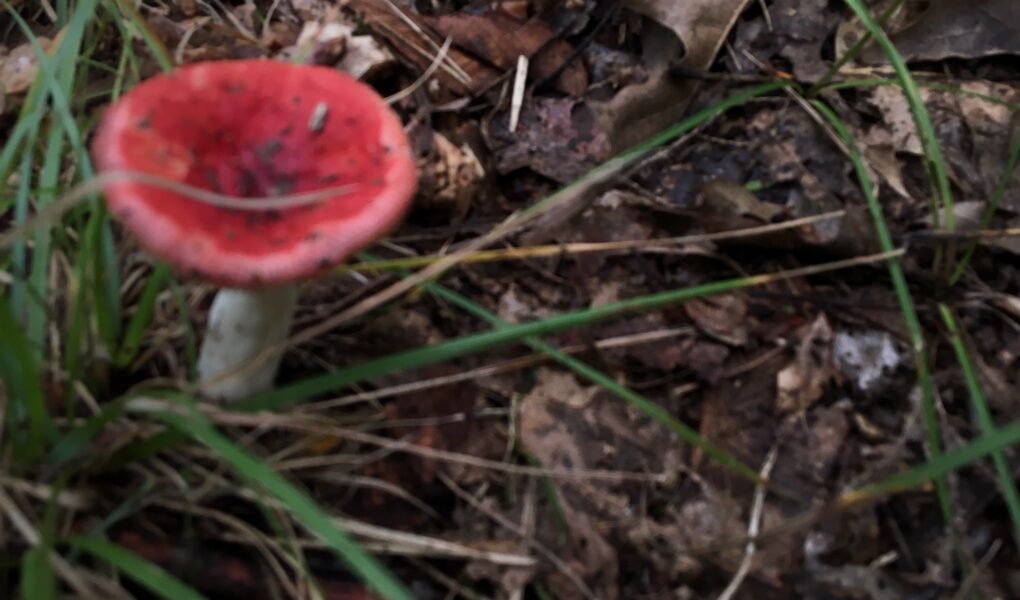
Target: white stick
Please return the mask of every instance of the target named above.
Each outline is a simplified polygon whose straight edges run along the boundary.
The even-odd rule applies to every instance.
[[[271,387],[282,359],[282,351],[267,357],[260,364],[245,368],[237,375],[220,376],[249,361],[266,348],[276,346],[286,338],[292,321],[297,299],[297,284],[292,283],[264,289],[235,289],[225,288],[219,291],[210,309],[208,329],[198,359],[198,373],[203,394],[224,402],[236,401]]]

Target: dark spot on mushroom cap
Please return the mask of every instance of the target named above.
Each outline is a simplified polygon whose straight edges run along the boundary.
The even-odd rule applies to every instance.
[[[254,150],[261,160],[267,161],[280,152],[282,148],[282,142],[277,138],[272,138]]]
[[[318,178],[318,182],[325,185],[330,185],[336,183],[339,179],[339,175],[334,173],[333,173],[323,175]]]
[[[317,231],[314,230],[309,232],[305,237],[305,242],[313,242],[321,238],[321,234]]]
[[[376,187],[382,187],[384,186],[384,182],[383,178],[379,177],[377,177],[372,179],[371,184],[372,185]]]
[[[225,84],[224,88],[227,93],[233,95],[239,94],[245,90],[245,85],[240,82],[233,82]]]
[[[211,190],[217,193],[223,193],[223,187],[218,174],[210,167],[201,168],[201,176]]]
[[[292,103],[296,105],[302,104],[302,100],[300,96],[296,95],[292,97]]]
[[[136,125],[139,129],[143,130],[147,130],[152,128],[152,115],[146,115],[137,121]]]
[[[388,155],[388,154],[392,153],[392,147],[388,145],[383,145],[382,147],[382,151],[383,153]]]
[[[268,224],[277,222],[284,218],[281,211],[277,209],[265,209],[267,210],[249,211],[245,211],[245,226],[250,229],[254,229]]]
[[[224,235],[227,240],[232,241],[236,240],[238,236],[238,235],[237,231],[230,229],[229,229],[225,231]]]
[[[344,122],[349,126],[353,126],[351,127],[356,126],[358,121],[356,117],[352,116],[347,116],[344,120]]]

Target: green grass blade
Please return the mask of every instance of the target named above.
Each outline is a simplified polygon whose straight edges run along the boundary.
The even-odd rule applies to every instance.
[[[174,67],[174,62],[168,49],[154,33],[150,25],[138,11],[134,4],[115,0],[106,0],[103,5],[113,14],[113,20],[120,29],[122,37],[127,40],[134,37],[122,21],[126,20],[133,25],[135,33],[140,36],[163,71],[171,71]]]
[[[925,166],[932,180],[932,218],[937,228],[941,219],[939,210],[945,210],[945,227],[949,230],[954,230],[953,201],[944,159],[928,112],[921,98],[919,89],[904,60],[882,28],[876,22],[861,0],[844,0],[879,45],[889,60],[896,74],[909,106],[925,158]]]
[[[70,547],[87,553],[111,565],[124,575],[144,587],[156,596],[168,600],[207,600],[207,598],[194,589],[173,576],[161,567],[150,562],[121,546],[96,537],[88,536],[80,536],[65,540]]]
[[[22,557],[20,591],[22,600],[55,600],[57,590],[56,583],[49,559],[50,547],[43,545],[39,545],[28,550]]]
[[[842,67],[854,59],[873,39],[869,32],[854,43],[834,64],[830,66],[819,80],[814,82],[804,95],[809,98],[816,96],[821,89],[826,88],[834,75],[839,72]],[[876,22],[879,26],[883,26],[886,22],[903,3],[904,0],[894,0],[879,16]]]
[[[928,450],[933,460],[937,460],[942,452],[939,422],[936,408],[935,389],[931,377],[927,347],[922,327],[902,268],[897,260],[889,260],[887,265],[899,306],[911,341],[918,381],[922,394],[922,406],[925,420]],[[860,185],[866,200],[881,247],[885,249],[894,247],[879,201],[875,193],[876,189],[855,140],[843,122],[825,103],[815,100],[810,103],[824,116],[846,145]],[[936,493],[946,526],[951,527],[953,514],[948,485],[944,478],[937,478],[936,483]]]
[[[11,305],[13,312],[17,315],[24,315],[30,298],[34,300],[35,296],[29,293],[27,281],[28,262],[25,241],[17,241],[11,249],[11,271],[14,278],[11,287]],[[22,156],[19,173],[19,184],[16,192],[14,212],[14,224],[21,224],[28,218],[31,184],[34,176],[32,154],[26,151]]]
[[[137,354],[140,348],[147,328],[151,321],[155,308],[155,303],[160,292],[165,289],[171,277],[171,271],[165,263],[159,263],[149,277],[133,316],[127,328],[119,349],[116,355],[115,365],[122,368],[130,364]]]
[[[763,275],[730,279],[638,297],[600,306],[561,314],[538,321],[517,324],[500,329],[462,337],[433,346],[415,349],[383,357],[259,394],[233,405],[239,410],[266,410],[295,404],[320,393],[329,392],[400,370],[415,368],[487,350],[497,346],[517,342],[529,336],[540,336],[586,325],[628,314],[644,312],[698,298],[716,295],[766,283],[859,265],[859,260],[847,260],[795,269],[772,275]]]
[[[22,332],[22,328],[10,309],[7,299],[0,295],[0,378],[4,383],[7,407],[4,422],[7,434],[12,440],[11,450],[16,458],[26,462],[34,462],[42,453],[47,437],[53,429],[45,401],[38,363],[27,338]]]
[[[968,466],[996,452],[1020,443],[1020,419],[1005,426],[983,435],[964,446],[944,453],[920,465],[893,475],[849,493],[844,497],[846,502],[854,502],[863,499],[878,497],[915,488],[943,478],[950,473]]]
[[[979,382],[968,355],[968,351],[956,321],[948,307],[940,302],[939,310],[950,337],[951,342],[961,368],[975,414],[982,432],[986,434],[994,433],[996,427]],[[999,480],[999,486],[1004,496],[1009,513],[1013,522],[1015,539],[1020,543],[1020,499],[1011,470],[1003,454],[999,451],[994,451],[991,455]]]
[[[331,517],[303,492],[288,482],[265,464],[225,437],[192,406],[188,416],[170,413],[155,413],[158,417],[174,428],[192,437],[208,447],[233,467],[238,474],[251,485],[256,486],[278,499],[308,531],[328,544],[362,581],[371,587],[379,594],[391,600],[413,600],[413,596],[404,587],[386,568],[337,527]],[[180,398],[181,406],[188,406],[191,400]]]

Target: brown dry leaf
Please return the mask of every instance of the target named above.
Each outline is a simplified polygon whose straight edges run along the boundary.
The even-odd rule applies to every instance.
[[[369,35],[350,35],[347,39],[347,49],[337,66],[341,69],[360,79],[370,78],[376,72],[396,63],[395,59],[389,51],[378,43],[374,37]]]
[[[591,457],[597,456],[599,440],[579,440],[565,418],[584,419],[582,409],[589,408],[598,391],[595,387],[582,388],[572,376],[547,369],[540,369],[535,388],[523,399],[520,420],[521,442],[546,468],[589,469]],[[608,598],[615,598],[618,594],[616,576],[618,565],[616,553],[592,525],[587,516],[579,510],[578,494],[600,501],[598,490],[589,482],[579,481],[557,484],[561,491],[560,506],[568,523],[571,540],[570,548],[562,558],[578,576],[587,581],[597,580],[597,585],[590,584]],[[576,585],[564,576],[552,576],[550,583],[557,597],[576,598]],[[562,495],[562,488],[569,487],[571,494]]]
[[[306,21],[294,46],[281,52],[281,59],[292,60],[299,56],[305,56],[308,63],[319,65],[330,65],[335,64],[347,49],[347,41],[353,30],[351,26],[336,22]]]
[[[915,128],[913,119],[906,99],[899,88],[895,86],[878,86],[870,92],[870,102],[879,109],[892,145],[900,152],[906,152],[916,155],[921,155],[923,150]],[[923,98],[925,90],[921,90]]]
[[[23,44],[13,49],[5,55],[0,55],[0,92],[11,94],[19,94],[26,91],[35,80],[39,70],[39,64],[34,50],[31,44]],[[44,51],[48,51],[51,45],[51,39],[39,36],[38,41]]]
[[[747,305],[742,296],[734,294],[727,294],[701,299],[695,299],[685,303],[683,307],[688,316],[694,321],[703,332],[716,339],[733,346],[743,346],[748,342],[747,318]]]
[[[709,232],[729,231],[762,225],[772,222],[784,214],[784,208],[777,204],[762,201],[738,183],[724,179],[714,179],[703,184],[693,210],[695,219]]]
[[[470,208],[471,202],[485,177],[485,172],[478,158],[467,144],[458,147],[438,131],[432,133],[432,146],[430,154],[419,162],[420,181],[419,186],[420,197],[428,207],[452,212],[453,221],[458,221],[465,216]]]
[[[833,332],[824,314],[820,314],[812,324],[801,328],[801,337],[794,360],[777,374],[776,381],[777,388],[776,407],[781,413],[804,411],[822,396],[829,382],[839,377],[833,358]]]
[[[829,66],[822,56],[823,49],[840,20],[840,12],[829,8],[829,0],[776,0],[769,8],[776,38],[780,48],[779,54],[789,60],[794,74],[799,80],[812,81],[819,79],[825,73]]]
[[[901,163],[896,157],[897,146],[893,143],[892,137],[887,130],[880,128],[871,128],[866,135],[860,139],[867,160],[866,164],[877,172],[885,183],[902,198],[910,199],[911,197],[904,183]]]
[[[602,392],[597,386],[582,387],[572,375],[549,369],[539,369],[535,386],[522,401],[519,422],[521,443],[544,467],[566,469],[605,469],[654,473],[674,473],[679,469],[680,458],[673,434],[639,411]],[[554,481],[569,529],[572,543],[558,551],[562,557],[595,590],[600,598],[615,598],[618,593],[618,558],[610,542],[634,525],[637,519],[628,509],[646,492],[632,483],[573,479]],[[563,597],[573,597],[577,589],[567,580],[557,581],[557,592],[574,592]],[[553,531],[542,531],[551,546],[560,546]]]
[[[628,8],[651,18],[672,30],[683,43],[685,50],[683,65],[693,69],[705,69],[711,64],[737,18],[747,4],[748,0],[691,0],[680,2],[673,0],[625,0],[621,3]]]
[[[560,183],[569,183],[591,170],[609,157],[611,153],[609,139],[599,125],[588,105],[570,98],[538,98],[528,102],[521,114],[517,130],[510,133],[508,115],[502,115],[490,124],[490,145],[497,156],[496,169],[502,175],[525,167]]]
[[[940,0],[926,3],[929,7],[917,19],[905,28],[889,35],[899,52],[909,61],[936,61],[951,57],[972,59],[998,54],[1020,54],[1020,4],[1015,0]],[[887,59],[879,47],[873,45],[861,54],[861,60],[870,63],[885,63]]]
[[[990,197],[1003,171],[1014,129],[1011,122],[1014,112],[1002,102],[1017,104],[1020,100],[1020,86],[976,80],[960,83],[963,93],[926,88],[921,88],[921,96],[929,111],[955,185],[959,188],[957,200],[983,201]],[[862,135],[865,139],[887,141],[898,151],[919,156],[923,153],[906,100],[897,86],[881,86],[871,91],[868,97],[881,121],[867,128]],[[1006,188],[1001,207],[1014,212],[1020,212],[1020,169],[1013,172],[1012,183]]]
[[[462,12],[426,20],[442,35],[451,37],[454,45],[504,71],[514,68],[519,56],[530,57],[529,76],[533,79],[541,79],[549,76],[562,67],[572,51],[570,44],[560,39],[553,39],[554,31],[545,21],[537,17],[523,22],[497,9],[477,14]],[[556,81],[556,89],[574,97],[582,96],[587,87],[587,72],[582,62],[575,61],[566,66]]]
[[[437,58],[443,41],[434,39],[425,20],[405,1],[396,1],[391,4],[373,0],[349,0],[347,5],[377,36],[385,41],[395,53],[413,65],[421,72],[425,72]],[[457,48],[452,47],[448,50],[445,61],[435,71],[435,78],[441,83],[440,100],[445,101],[481,92],[500,72]]]
[[[747,4],[749,0],[687,0],[683,2],[672,0],[625,0],[622,5],[652,19],[668,30],[665,34],[663,28],[647,27],[643,33],[642,45],[648,77],[646,81],[623,89],[610,101],[595,105],[603,128],[610,134],[614,149],[620,150],[636,143],[661,130],[681,117],[699,84],[695,81],[681,79],[672,75],[671,68],[678,56],[683,56],[680,65],[688,69],[703,70],[710,66],[736,20]]]

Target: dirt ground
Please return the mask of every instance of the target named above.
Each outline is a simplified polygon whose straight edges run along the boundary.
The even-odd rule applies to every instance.
[[[944,480],[952,521],[947,524],[936,482],[855,499],[851,492],[963,446],[983,430],[942,306],[952,315],[991,416],[1001,426],[1019,419],[1020,300],[1016,237],[972,234],[1020,225],[1020,176],[1007,170],[1020,119],[1020,9],[1009,0],[864,3],[885,25],[918,86],[941,152],[928,146],[885,52],[872,42],[837,70],[832,68],[866,32],[848,2],[820,0],[517,0],[464,2],[457,0],[163,0],[143,2],[136,12],[175,63],[259,57],[326,64],[353,73],[389,98],[411,138],[421,179],[414,208],[400,229],[371,252],[387,260],[452,252],[648,137],[757,85],[785,84],[708,118],[653,151],[589,177],[553,209],[496,241],[497,260],[468,259],[436,281],[512,325],[671,290],[845,261],[844,268],[769,280],[546,335],[543,340],[639,398],[628,398],[565,363],[519,343],[393,374],[296,404],[260,426],[217,420],[223,431],[296,483],[387,565],[417,598],[1020,598],[1020,555],[1001,476],[987,458],[950,471]],[[248,490],[236,491],[227,467],[208,452],[184,443],[136,460],[119,452],[153,433],[137,424],[109,426],[65,483],[94,499],[58,526],[83,531],[108,518],[110,539],[168,570],[210,598],[370,598],[335,556]],[[427,347],[490,328],[447,297],[425,289],[306,340],[286,354],[278,382],[282,386],[399,351]],[[161,295],[139,359],[121,369],[90,358],[92,395],[99,404],[137,387],[183,377],[190,334],[204,331],[213,287],[181,278],[186,316],[170,291]],[[86,137],[108,101],[112,78],[125,47],[116,19],[128,22],[125,1],[98,12],[72,104]],[[346,270],[303,287],[294,332],[312,327],[400,279],[397,272]],[[24,32],[0,16],[0,134],[12,132],[39,67]],[[125,307],[137,303],[155,262],[115,227]],[[46,44],[59,44],[60,28],[43,3],[14,1],[15,9]],[[920,370],[913,331],[887,264],[891,243],[927,345]],[[725,467],[711,449],[684,440],[654,410],[660,410],[750,468],[751,474]],[[883,240],[852,161],[859,150],[890,236]],[[159,61],[140,35],[129,42],[138,79],[159,73]],[[20,542],[3,544],[6,576],[14,585]],[[951,212],[940,208],[939,165],[952,196]],[[1020,462],[1009,448],[1002,454],[1013,478]],[[31,476],[50,485],[62,476],[42,469]],[[522,57],[529,58],[523,85],[515,84]],[[952,277],[975,238],[974,256]],[[855,140],[848,147],[832,118]],[[123,583],[138,598],[150,593]],[[924,381],[936,392],[926,404]]]

